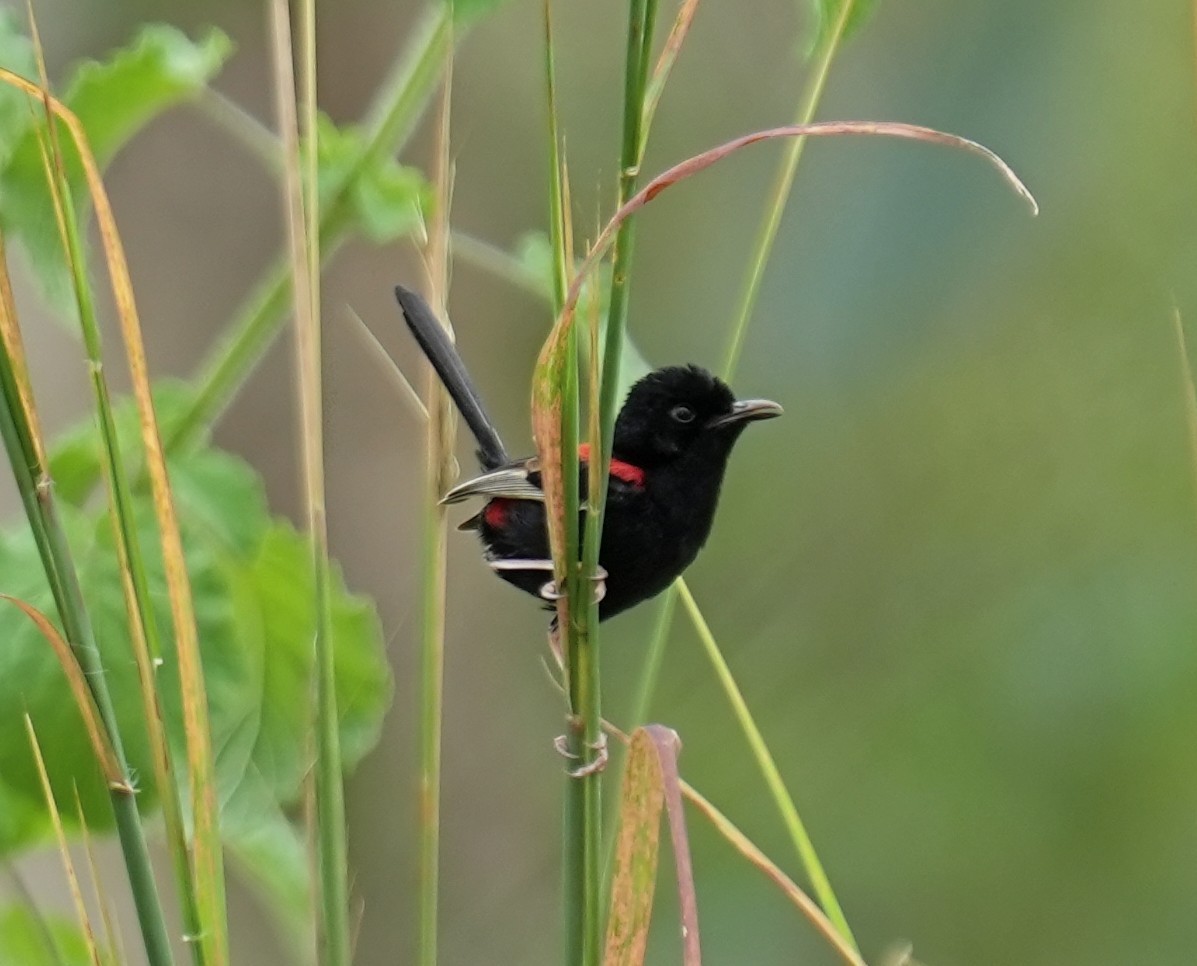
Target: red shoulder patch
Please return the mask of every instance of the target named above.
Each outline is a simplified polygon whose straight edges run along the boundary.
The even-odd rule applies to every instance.
[[[645,482],[645,470],[630,463],[612,458],[610,465],[610,475],[632,486],[643,487]],[[579,458],[584,462],[588,462],[590,455],[590,446],[587,442],[578,446]]]
[[[496,498],[488,502],[483,511],[483,519],[487,526],[496,530],[502,529],[506,526],[509,509],[510,500],[503,498]]]

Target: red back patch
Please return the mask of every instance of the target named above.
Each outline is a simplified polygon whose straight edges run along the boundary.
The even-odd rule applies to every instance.
[[[643,487],[645,482],[645,471],[641,468],[629,463],[613,458],[610,463],[610,475],[632,486]],[[578,446],[579,458],[584,462],[588,462],[590,455],[590,446],[587,442]]]

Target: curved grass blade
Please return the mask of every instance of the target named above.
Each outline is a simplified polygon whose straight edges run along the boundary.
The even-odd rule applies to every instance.
[[[54,652],[66,675],[71,692],[83,721],[98,764],[110,788],[131,795],[136,792],[125,776],[83,672],[70,646],[61,636],[51,620],[27,602],[6,594],[0,594],[0,599],[7,600],[16,606],[33,622]]]

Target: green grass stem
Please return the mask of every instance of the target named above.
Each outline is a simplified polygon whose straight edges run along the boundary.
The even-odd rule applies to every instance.
[[[356,161],[347,167],[342,181],[334,187],[319,216],[319,250],[323,265],[349,237],[346,202],[350,188],[362,170],[380,155],[398,151],[410,136],[437,83],[445,49],[452,39],[452,3],[432,2],[412,34],[412,40],[367,113],[365,146]],[[291,276],[285,256],[275,260],[227,327],[226,332],[193,379],[196,396],[165,442],[171,453],[197,441],[226,408],[285,324],[291,299]]]
[[[730,381],[734,378],[767,265],[803,153],[806,137],[789,140],[773,180],[752,250],[743,289],[729,337],[723,365],[723,376]],[[688,602],[687,610],[701,638],[715,645],[707,649],[734,710],[740,704],[747,710],[735,681],[683,577],[663,595],[658,619],[646,650],[639,691],[629,725],[634,728],[648,719],[670,631],[678,593]],[[817,897],[842,936],[855,948],[855,942],[833,889],[802,824],[796,808],[750,715],[744,718],[737,714],[745,733],[757,753],[757,759]],[[796,111],[795,124],[811,123],[820,105],[833,62],[856,0],[845,0],[827,39],[817,54]]]
[[[276,108],[284,149],[284,183],[296,334],[297,366],[299,377],[304,490],[313,579],[315,624],[314,659],[315,683],[315,829],[318,893],[319,950],[321,966],[348,966],[352,960],[343,776],[335,687],[325,493],[322,418],[321,321],[319,292],[320,238],[316,169],[316,28],[314,0],[303,0],[299,12],[301,87],[298,95],[293,71],[290,23],[287,0],[275,0],[271,7]]]
[[[7,352],[0,352],[0,431],[14,478],[53,593],[65,635],[82,669],[128,787],[132,783],[101,658],[80,589],[77,572],[57,512],[52,481],[44,466],[40,465],[20,401],[12,361]],[[110,788],[115,821],[147,959],[150,966],[172,966],[174,961],[168,931],[135,799],[126,788]]]
[[[684,580],[679,580],[677,586],[681,599],[732,707],[733,712],[749,743],[752,752],[810,880],[815,893],[828,917],[844,939],[856,950],[856,942],[807,831],[781,776],[775,761],[710,628]]]

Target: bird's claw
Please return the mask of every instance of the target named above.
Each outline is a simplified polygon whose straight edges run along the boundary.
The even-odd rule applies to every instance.
[[[594,759],[576,767],[567,769],[567,776],[574,778],[581,778],[604,771],[609,759],[608,742],[606,732],[601,732],[597,741],[593,743],[588,743],[584,746],[596,753]],[[559,735],[554,740],[554,749],[564,757],[572,761],[580,761],[582,757],[569,750],[567,735]]]
[[[606,583],[608,574],[604,567],[599,566],[591,579],[595,584],[594,603],[599,603],[605,598],[607,590]],[[550,580],[542,585],[537,594],[543,599],[550,602],[554,602],[564,597],[564,593],[559,590],[555,580]]]

